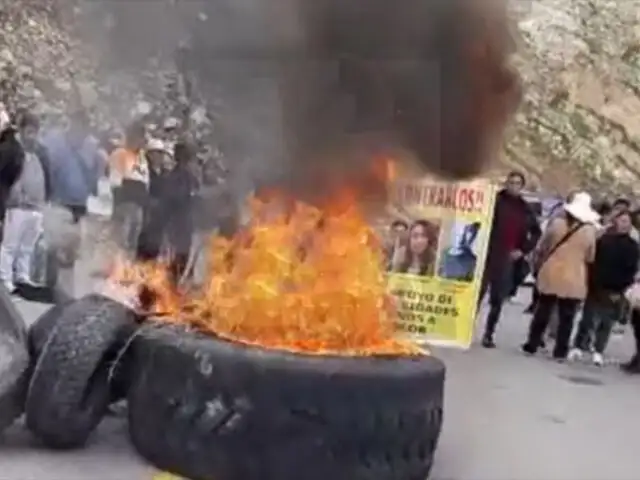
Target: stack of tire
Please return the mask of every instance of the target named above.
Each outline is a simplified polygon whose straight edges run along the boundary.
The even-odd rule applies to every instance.
[[[0,287],[0,432],[12,424],[16,418],[22,414],[26,389],[29,377],[29,353],[26,347],[27,335],[25,324],[12,302],[6,289]]]
[[[130,309],[104,296],[92,295],[53,308],[37,321],[26,336],[23,328],[15,328],[14,366],[0,370],[0,402],[11,402],[11,421],[20,414],[24,403],[27,428],[50,448],[75,448],[84,444],[105,415],[111,402],[127,397],[131,441],[139,453],[157,467],[195,480],[298,480],[301,476],[307,480],[425,480],[429,474],[441,429],[445,368],[435,357],[338,357],[302,355],[240,345],[173,325],[142,323]]]

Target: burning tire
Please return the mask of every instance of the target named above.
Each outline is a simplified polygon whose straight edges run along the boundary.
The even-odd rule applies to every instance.
[[[133,346],[134,364],[129,400],[130,431],[133,443],[141,455],[160,468],[194,479],[241,480],[298,480],[301,474],[307,480],[424,480],[428,476],[441,429],[445,366],[433,357],[358,358],[309,356],[244,346],[171,327],[164,326],[139,332]]]
[[[4,288],[0,286],[0,432],[12,424],[14,420],[22,414],[24,409],[24,401],[29,371],[29,356],[25,342],[26,332],[24,321],[16,309]]]
[[[108,298],[98,295],[90,295],[57,309],[56,307],[41,319],[31,333],[31,345],[38,353],[28,391],[26,405],[26,425],[46,445],[53,448],[71,448],[83,445],[103,417],[113,397],[110,375],[112,364],[123,345],[124,338],[131,333],[135,320],[135,314],[126,307]]]

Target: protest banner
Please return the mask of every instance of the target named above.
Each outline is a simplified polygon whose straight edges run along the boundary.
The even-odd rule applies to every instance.
[[[385,235],[389,289],[397,301],[399,317],[397,325],[399,333],[430,344],[468,348],[472,340],[481,280],[490,232],[496,188],[484,180],[459,183],[451,183],[430,179],[416,180],[397,180],[391,185],[390,202],[387,209]]]

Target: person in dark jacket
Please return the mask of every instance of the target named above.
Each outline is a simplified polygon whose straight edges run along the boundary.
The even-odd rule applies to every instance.
[[[513,270],[517,262],[527,255],[535,246],[541,234],[541,230],[534,212],[522,197],[521,193],[525,185],[525,178],[520,172],[512,172],[506,177],[505,187],[497,194],[485,268],[481,283],[478,300],[479,304],[488,291],[490,295],[490,308],[481,344],[486,348],[495,348],[494,337],[495,331],[499,321],[504,301],[508,298],[512,286],[513,276]]]
[[[148,217],[144,228],[138,253],[139,259],[148,260],[156,259],[160,254],[165,239],[171,250],[171,261],[170,265],[173,278],[177,281],[184,272],[190,251],[193,232],[193,194],[196,188],[196,181],[190,166],[192,156],[190,147],[185,142],[178,142],[174,149],[174,168],[151,168],[150,186],[151,204],[148,211]]]
[[[43,230],[43,210],[50,197],[50,178],[48,158],[45,150],[37,141],[40,125],[38,118],[29,113],[23,113],[18,120],[18,129],[14,136],[6,132],[4,140],[15,156],[10,162],[12,171],[9,179],[13,184],[4,198],[6,208],[3,237],[0,249],[0,279],[9,292],[16,291],[17,283],[31,285],[31,262],[36,244]]]
[[[25,155],[24,149],[16,137],[17,133],[16,129],[10,127],[0,132],[0,222],[4,225],[6,210],[6,204],[11,190],[21,173]]]
[[[632,304],[631,308],[630,323],[631,325],[635,343],[635,350],[634,354],[630,360],[621,365],[622,370],[630,374],[640,374],[640,309],[635,307]],[[632,211],[632,217],[635,229],[640,229],[640,209]],[[636,281],[640,281],[640,274],[636,274]]]
[[[136,254],[138,260],[145,261],[156,260],[160,254],[164,240],[167,217],[167,212],[163,211],[166,206],[165,198],[168,190],[168,174],[173,167],[173,158],[165,143],[158,139],[152,139],[148,142],[145,154],[149,167],[149,199],[145,206],[143,217],[143,225],[141,231]]]
[[[625,291],[634,281],[640,259],[640,248],[637,242],[633,240],[629,234],[632,227],[631,214],[625,209],[614,218],[612,228],[598,239],[596,246],[596,253],[594,262],[589,271],[589,291],[592,301],[592,310],[591,315],[583,315],[574,339],[574,346],[568,358],[575,360],[581,358],[584,353],[589,351],[592,334],[594,338],[593,364],[603,365],[603,354],[608,342],[612,328],[619,317]]]
[[[194,230],[193,207],[193,199],[197,186],[197,181],[192,169],[192,148],[187,142],[179,142],[175,144],[174,152],[175,166],[168,175],[168,183],[170,189],[166,197],[167,209],[170,213],[170,218],[167,231],[168,242],[172,250],[172,258],[171,265],[173,277],[177,282],[184,273],[191,247]]]
[[[595,324],[596,321],[594,316],[599,300],[592,290],[591,281],[588,287],[587,296],[583,304],[582,309],[581,322],[583,322],[587,325]],[[600,223],[603,227],[603,232],[607,231],[612,224],[616,214],[614,211],[612,204],[605,200],[603,200],[596,205],[595,209],[601,218]],[[589,332],[589,336],[581,340],[586,351],[589,350],[591,345],[594,330],[593,329]],[[575,352],[571,355],[576,356]],[[620,207],[620,203],[618,203],[618,207]]]

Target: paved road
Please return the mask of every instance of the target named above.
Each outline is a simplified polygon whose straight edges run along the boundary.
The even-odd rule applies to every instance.
[[[494,351],[486,351],[476,347],[468,352],[443,351],[437,353],[444,358],[449,368],[445,414],[445,426],[432,479],[437,480],[599,480],[607,478],[619,480],[637,480],[640,469],[638,450],[638,433],[640,429],[640,378],[627,378],[613,366],[600,369],[586,365],[561,365],[544,358],[526,358],[519,354],[517,346],[523,339],[527,319],[520,314],[524,302],[508,305],[497,340],[500,347]],[[0,478],[16,480],[85,480],[90,477],[105,480],[126,480],[151,479],[155,471],[136,456],[128,443],[125,420],[112,418],[105,421],[87,448],[76,452],[53,452],[40,449],[18,424],[6,434],[0,446]],[[613,338],[611,352],[623,358],[630,353],[629,338]],[[30,321],[43,311],[43,306],[22,303],[20,309]]]

